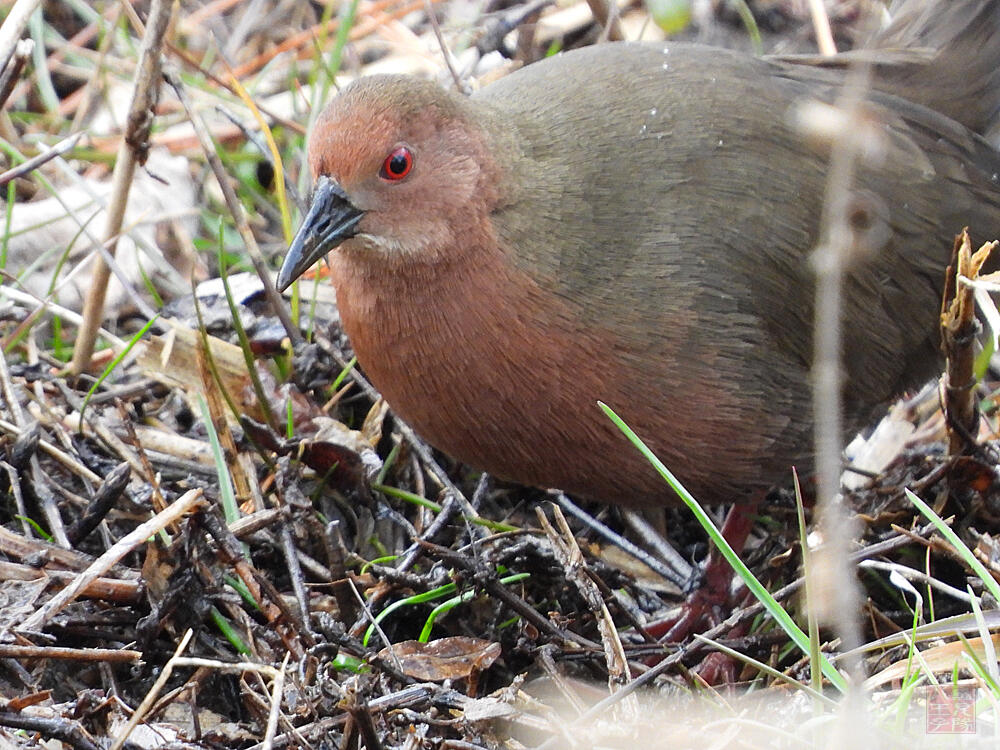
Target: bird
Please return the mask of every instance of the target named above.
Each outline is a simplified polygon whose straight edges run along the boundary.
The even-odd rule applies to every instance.
[[[344,329],[365,372],[395,411],[432,445],[457,460],[523,486],[558,488],[583,499],[632,508],[673,506],[677,495],[597,407],[601,401],[615,410],[698,500],[707,503],[748,503],[811,461],[811,379],[814,274],[809,259],[819,240],[830,147],[804,136],[792,115],[804,101],[835,102],[855,59],[871,64],[871,86],[863,109],[882,143],[880,157],[859,160],[850,196],[855,228],[870,250],[847,270],[843,311],[843,410],[852,429],[900,392],[931,377],[938,364],[936,321],[953,237],[966,225],[990,238],[1000,232],[1000,155],[986,138],[998,111],[998,0],[960,0],[943,4],[904,0],[894,22],[861,54],[775,58],[676,42],[611,42],[561,53],[514,71],[467,96],[414,76],[363,76],[342,89],[319,116],[309,140],[308,161],[315,179],[312,202],[277,274],[281,290],[326,256]]]

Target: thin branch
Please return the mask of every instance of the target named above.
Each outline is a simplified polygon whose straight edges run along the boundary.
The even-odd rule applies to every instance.
[[[130,188],[136,166],[145,163],[155,104],[159,93],[161,48],[170,20],[173,4],[167,0],[152,0],[147,28],[140,55],[139,67],[125,133],[120,145],[114,168],[111,197],[104,234],[108,241],[107,252],[113,256],[117,245],[117,237],[121,229]],[[94,349],[98,330],[104,315],[104,306],[111,268],[101,255],[95,261],[89,292],[83,311],[83,322],[74,349],[69,371],[78,375],[88,368]]]

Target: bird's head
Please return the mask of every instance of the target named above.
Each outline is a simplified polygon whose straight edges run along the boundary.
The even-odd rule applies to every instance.
[[[481,120],[489,115],[478,113],[476,104],[431,82],[404,76],[371,76],[350,84],[329,104],[316,123],[309,145],[309,164],[316,179],[311,207],[287,254],[276,284],[282,290],[313,264],[337,247],[380,264],[404,261],[435,262],[465,246],[465,233],[483,229],[498,199],[500,174]]]

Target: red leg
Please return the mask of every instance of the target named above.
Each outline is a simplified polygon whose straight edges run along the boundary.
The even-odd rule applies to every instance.
[[[700,588],[689,595],[678,616],[669,620],[653,624],[646,629],[652,634],[667,642],[678,642],[684,640],[700,627],[705,619],[718,621],[726,615],[719,611],[725,609],[730,597],[733,571],[719,551],[713,545],[706,560]],[[752,502],[735,505],[728,512],[721,530],[723,536],[737,553],[742,551],[753,525],[753,519],[760,501],[756,499]]]

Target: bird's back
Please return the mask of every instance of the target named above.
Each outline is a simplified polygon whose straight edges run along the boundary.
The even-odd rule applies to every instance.
[[[518,261],[550,289],[579,306],[589,322],[628,339],[628,349],[648,353],[645,363],[654,379],[666,333],[690,316],[689,354],[712,358],[730,383],[753,399],[768,400],[773,386],[791,377],[788,407],[808,409],[806,374],[810,360],[813,292],[809,256],[817,242],[827,176],[828,149],[811,145],[793,123],[796,107],[810,99],[833,100],[844,71],[801,66],[692,45],[619,44],[583,49],[540,63],[485,89],[479,97],[525,127],[520,142],[530,144],[517,166],[524,189],[495,215],[499,233]],[[850,273],[845,309],[848,410],[856,417],[934,370],[939,292],[953,236],[966,224],[982,239],[1000,234],[1000,157],[986,142],[957,123],[924,107],[879,91],[871,93],[871,114],[882,121],[883,158],[859,163],[852,196],[875,241],[874,253]],[[572,102],[593,102],[585,117]],[[526,98],[520,94],[525,87],[546,93]]]

